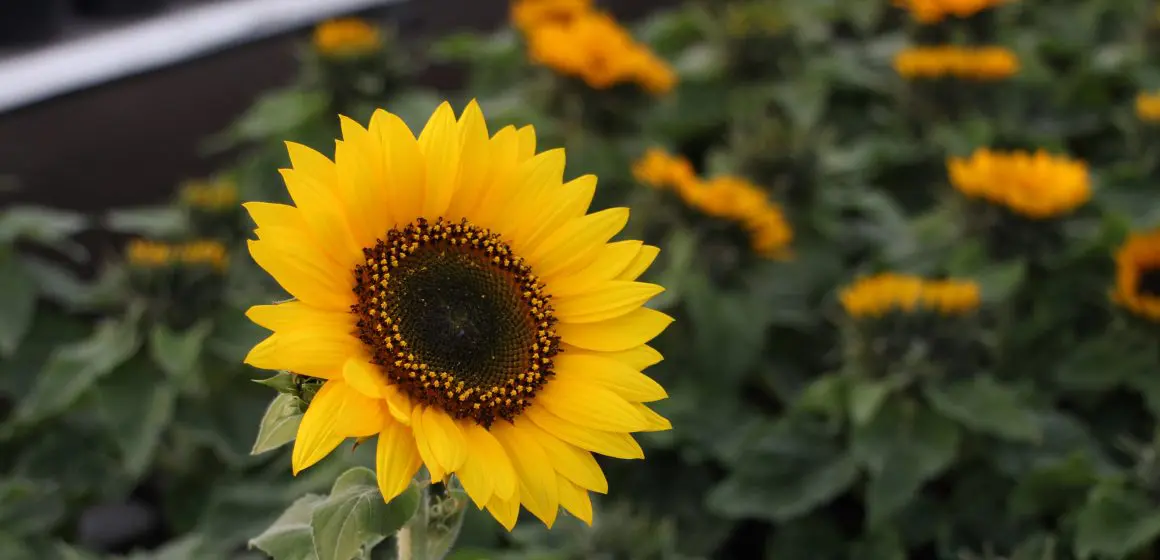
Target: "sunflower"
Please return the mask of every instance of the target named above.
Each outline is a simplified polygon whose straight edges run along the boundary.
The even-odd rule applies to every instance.
[[[281,171],[295,206],[255,202],[244,204],[257,225],[257,240],[249,243],[252,256],[295,300],[250,308],[246,316],[274,333],[251,350],[245,362],[260,368],[289,371],[325,380],[303,416],[292,453],[293,473],[309,468],[349,438],[377,437],[377,479],[386,501],[402,493],[422,464],[435,482],[455,474],[477,507],[485,508],[510,531],[522,506],[551,527],[560,507],[591,523],[590,491],[607,492],[607,482],[592,453],[627,459],[644,457],[631,432],[667,430],[671,424],[644,404],[666,398],[664,389],[640,370],[661,361],[661,355],[646,344],[672,322],[670,317],[642,305],[663,288],[636,281],[660,252],[636,240],[609,242],[627,223],[629,209],[615,208],[588,214],[597,181],[591,174],[563,183],[565,155],[560,148],[537,153],[534,128],[505,128],[490,136],[480,107],[473,100],[458,119],[446,102],[436,110],[417,139],[398,116],[378,109],[367,128],[343,117],[334,161],[302,145],[287,143],[292,167]]]
[[[965,48],[951,45],[929,46],[902,49],[894,58],[893,65],[898,74],[907,79],[923,79],[951,77],[965,80],[986,81],[1005,79],[1017,73],[1020,67],[1019,60],[1015,53],[1006,48],[993,46]]]
[[[326,21],[316,26],[312,39],[314,47],[318,52],[326,56],[340,57],[365,54],[381,47],[382,39],[379,29],[369,22],[358,18],[341,18]]]
[[[949,17],[967,18],[974,15],[986,9],[998,6],[1012,0],[895,0],[893,4],[908,11],[915,20],[925,24],[938,23]]]
[[[977,283],[969,280],[932,280],[904,274],[884,273],[862,278],[840,292],[839,299],[848,315],[858,318],[880,317],[893,312],[914,313],[921,311],[930,311],[947,316],[964,315],[977,309],[980,304],[981,292]]]
[[[1091,181],[1086,163],[1063,155],[1054,155],[1040,149],[1033,153],[1025,151],[1001,152],[981,147],[968,158],[950,157],[947,163],[949,177],[953,187],[967,196],[1005,207],[1029,219],[1055,218],[1071,213],[1091,199]]]
[[[1150,93],[1141,92],[1137,95],[1135,103],[1136,114],[1141,120],[1154,123],[1160,121],[1160,92]]]
[[[1116,285],[1112,294],[1113,301],[1134,313],[1151,321],[1160,322],[1160,230],[1132,234],[1116,254]]]

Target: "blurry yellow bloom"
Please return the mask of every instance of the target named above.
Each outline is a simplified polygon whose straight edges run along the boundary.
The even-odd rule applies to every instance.
[[[1020,67],[1018,57],[1011,51],[1002,47],[965,47],[948,46],[920,47],[901,50],[894,58],[894,69],[906,79],[953,77],[963,79],[982,81],[1003,79],[1016,74]]]
[[[210,240],[198,240],[175,247],[179,260],[183,263],[189,265],[207,265],[219,270],[225,270],[228,265],[228,254],[224,245],[218,241]]]
[[[157,268],[173,264],[195,265],[207,265],[219,270],[226,270],[228,263],[228,254],[224,245],[218,241],[208,240],[201,240],[180,244],[172,244],[142,239],[133,239],[127,247],[127,258],[130,264],[139,268]]]
[[[688,206],[710,216],[735,222],[749,234],[753,251],[765,257],[783,257],[793,238],[793,232],[780,206],[770,200],[763,190],[744,179],[732,176],[721,176],[703,181],[697,177],[691,165],[686,159],[672,155],[658,148],[650,148],[633,166],[633,174],[638,181],[654,187],[673,190]]]
[[[1148,320],[1160,322],[1160,229],[1152,231],[1132,234],[1116,253],[1116,284],[1112,294],[1113,301],[1134,313]]]
[[[513,0],[511,4],[511,21],[518,28],[526,31],[538,25],[566,23],[574,18],[591,10],[592,0]]]
[[[173,260],[173,252],[169,244],[143,239],[134,239],[129,242],[126,252],[128,262],[135,267],[144,268],[153,268],[165,266]]]
[[[314,29],[313,42],[316,51],[328,56],[338,56],[364,54],[379,48],[383,42],[379,29],[372,24],[364,20],[356,18],[344,18],[326,21],[320,24]]]
[[[1012,0],[894,0],[895,5],[907,10],[915,20],[925,24],[938,23],[949,17],[965,18],[987,9],[1003,4]]]
[[[639,182],[658,188],[674,188],[679,192],[688,190],[697,185],[699,180],[690,162],[685,158],[671,155],[659,148],[650,148],[633,166],[633,175]]]
[[[991,203],[1004,206],[1025,217],[1037,219],[1056,217],[1065,214],[1086,203],[1091,197],[1090,179],[1087,166],[1084,162],[1063,156],[1054,156],[1041,149],[1033,154],[1025,151],[1016,151],[1008,153],[996,152],[984,148],[977,150],[968,158],[950,157],[947,164],[951,183],[955,189],[970,197],[983,199]]]
[[[960,280],[929,280],[914,276],[889,273],[885,273],[859,279],[853,284],[841,290],[839,296],[842,306],[849,315],[860,318],[879,317],[892,312],[914,313],[920,311],[932,311],[944,315],[964,315],[978,308],[980,303],[980,290],[976,282]]]
[[[182,186],[180,192],[180,197],[183,203],[190,207],[207,210],[218,211],[234,206],[238,201],[238,195],[237,188],[233,181],[224,179],[209,181],[191,181]]]
[[[636,83],[653,94],[664,94],[673,88],[677,77],[667,63],[659,58],[646,46],[636,42],[626,30],[607,14],[600,12],[585,12],[563,22],[538,25],[525,29],[531,61],[550,68],[560,74],[578,77],[593,89],[606,89],[621,83]]]
[[[1150,122],[1160,122],[1160,92],[1156,93],[1148,93],[1140,92],[1136,99],[1136,114],[1142,120]]]

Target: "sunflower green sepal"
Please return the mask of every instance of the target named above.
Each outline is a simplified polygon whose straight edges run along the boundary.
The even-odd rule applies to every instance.
[[[254,382],[274,389],[280,393],[295,395],[298,391],[298,385],[293,374],[286,371],[282,371],[270,377],[262,379],[253,379]]]
[[[294,558],[316,558],[320,560],[348,560],[360,557],[408,524],[418,511],[424,491],[419,482],[414,481],[401,493],[389,501],[383,500],[373,471],[364,467],[353,467],[337,478],[328,495],[308,494],[295,501],[270,527],[249,542],[249,548],[261,550],[275,560],[288,560]]]

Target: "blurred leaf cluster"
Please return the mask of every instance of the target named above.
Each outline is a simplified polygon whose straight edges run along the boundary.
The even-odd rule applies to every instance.
[[[398,113],[416,130],[440,99],[479,100],[491,126],[534,124],[543,144],[567,148],[570,174],[600,176],[596,206],[631,205],[630,236],[664,248],[648,279],[668,288],[657,304],[678,320],[657,343],[666,360],[649,370],[671,393],[658,407],[674,430],[642,435],[645,462],[605,462],[611,493],[598,502],[594,527],[563,519],[551,533],[528,522],[510,534],[470,506],[451,559],[743,558],[892,560],[909,558],[1039,560],[1152,557],[1160,540],[1160,328],[1109,298],[1117,285],[1117,250],[1131,234],[1160,226],[1160,133],[1135,107],[1138,94],[1160,90],[1160,20],[1148,3],[1116,0],[1011,0],[970,15],[923,23],[887,0],[692,0],[624,25],[676,73],[676,86],[663,94],[623,85],[598,90],[532,62],[526,31],[513,26],[488,34],[460,34],[400,47],[384,26],[375,47],[334,57],[312,42],[298,83],[268,95],[206,147],[241,154],[214,182],[233,185],[238,203],[216,206],[181,195],[169,207],[115,211],[97,221],[38,208],[10,208],[0,216],[0,550],[19,558],[288,558],[285,551],[310,551],[304,558],[388,558],[393,552],[365,552],[386,534],[407,500],[381,507],[366,471],[339,472],[374,460],[362,446],[291,478],[285,449],[301,412],[289,377],[267,381],[282,393],[273,401],[241,358],[264,333],[242,316],[248,305],[283,297],[246,255],[243,200],[285,201],[276,170],[287,165],[283,140],[300,142],[330,155],[342,114],[363,122],[378,105]],[[1091,199],[1064,215],[1037,220],[963,194],[952,185],[947,161],[984,148],[1062,154],[1085,163]],[[700,186],[728,176],[759,187],[794,230],[784,259],[757,255],[739,226],[690,201],[710,191],[654,188],[632,171],[651,147],[688,162]],[[978,306],[969,317],[897,313],[872,319],[850,313],[840,296],[860,279],[881,272],[977,284]],[[894,56],[908,47],[943,44],[1004,46],[1017,56],[1018,72],[1002,80],[906,79],[894,69]],[[70,264],[87,259],[73,235],[94,226],[154,242],[102,266],[95,278],[80,280]],[[459,69],[466,79],[458,91],[435,92],[413,85],[418,72],[432,65]],[[185,263],[180,247],[206,239],[224,247],[225,266]],[[341,513],[364,528],[338,536],[326,532]]]

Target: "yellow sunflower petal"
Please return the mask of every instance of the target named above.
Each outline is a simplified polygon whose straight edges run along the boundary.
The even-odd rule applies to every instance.
[[[558,476],[558,490],[561,506],[570,513],[587,524],[592,525],[593,511],[590,497],[587,491],[586,491],[559,474]]]
[[[346,383],[344,382],[335,388],[335,393],[339,393],[342,400],[341,413],[335,420],[333,429],[337,435],[348,437],[366,437],[378,433],[388,416],[386,409],[386,403],[380,399],[368,397]]]
[[[423,414],[423,434],[435,458],[446,472],[453,472],[461,467],[466,458],[467,452],[466,442],[457,422],[445,412],[434,407],[426,407]]]
[[[348,358],[363,351],[361,343],[345,331],[317,326],[305,326],[276,332],[251,349],[244,361],[253,367],[272,370],[286,370],[305,375],[327,379],[341,378],[343,367]]]
[[[288,330],[304,326],[322,327],[348,331],[353,329],[355,321],[349,311],[343,312],[326,310],[313,307],[299,301],[289,301],[283,303],[264,305],[256,305],[249,308],[246,313],[246,317],[256,324],[272,331]]]
[[[397,115],[378,109],[372,117],[371,132],[379,134],[381,144],[385,152],[384,165],[386,178],[382,186],[392,204],[389,211],[397,224],[410,222],[421,214],[426,182],[426,170],[422,153],[413,134],[407,126]]]
[[[535,131],[533,126],[529,125],[518,129],[517,134],[519,144],[519,160],[522,161],[530,159],[535,155],[537,142]]]
[[[509,126],[502,129],[495,134],[490,141],[490,165],[489,172],[472,219],[481,226],[495,229],[502,224],[509,202],[514,195],[516,185],[512,179],[518,166],[518,152],[519,146],[518,135],[514,127]]]
[[[454,113],[449,103],[443,102],[435,111],[420,134],[418,144],[426,165],[426,186],[423,197],[422,216],[433,220],[444,215],[453,197],[458,176],[461,144],[459,130]]]
[[[672,429],[671,422],[644,404],[640,403],[633,403],[634,408],[649,421],[648,427],[642,431],[650,432],[653,431],[664,431]]]
[[[654,246],[644,245],[630,265],[615,278],[619,280],[635,280],[643,274],[651,265],[659,255],[660,249]]]
[[[598,255],[589,266],[576,274],[556,279],[548,288],[552,294],[558,297],[572,295],[590,290],[602,282],[613,280],[630,265],[640,252],[643,242],[632,240],[609,243],[603,246]]]
[[[474,432],[475,429],[484,430],[476,424],[471,424],[464,428],[464,433],[468,446],[468,452],[463,465],[456,473],[466,492],[478,508],[482,509],[490,500],[494,493],[495,485],[495,479],[491,475],[490,466],[484,456],[472,448]]]
[[[612,208],[578,218],[566,224],[545,240],[538,249],[527,257],[532,264],[534,270],[550,284],[553,276],[582,268],[593,261],[605,243],[619,232],[627,222],[629,214],[628,208]]]
[[[564,441],[583,449],[611,457],[625,459],[642,459],[645,455],[638,443],[628,433],[595,430],[577,425],[562,419],[541,406],[533,405],[523,412],[541,428]]]
[[[536,394],[535,401],[554,414],[570,422],[597,430],[630,432],[642,430],[650,423],[624,399],[611,391],[571,375],[558,375],[550,381]]]
[[[397,421],[407,426],[411,425],[413,406],[409,398],[396,386],[392,385],[388,385],[384,391],[383,395],[388,405],[388,411]]]
[[[663,361],[663,355],[648,345],[642,345],[626,350],[614,352],[602,352],[587,350],[566,344],[562,346],[563,353],[577,353],[594,355],[619,361],[635,370],[640,371]]]
[[[663,387],[654,380],[620,361],[594,354],[574,353],[562,353],[555,358],[556,378],[568,378],[572,382],[595,384],[608,390],[631,402],[650,402],[667,398],[667,394]]]
[[[447,211],[447,216],[473,216],[479,205],[485,191],[484,187],[491,172],[491,164],[490,141],[486,123],[479,104],[473,99],[461,114],[458,123],[462,152],[459,159],[461,181],[471,180],[475,185],[465,185],[455,192]]]
[[[555,470],[569,480],[586,489],[602,493],[606,493],[608,489],[608,484],[604,474],[599,465],[589,451],[581,449],[563,441],[539,428],[534,422],[519,416],[514,423],[517,428],[530,434],[545,451]]]
[[[502,498],[497,495],[493,495],[486,507],[489,513],[510,532],[514,528],[518,518],[520,501],[518,496],[514,496],[506,499]]]
[[[648,308],[640,308],[625,315],[604,321],[589,323],[561,323],[556,326],[557,333],[565,343],[584,349],[608,352],[624,351],[641,345],[654,338],[672,323],[673,319],[664,313]]]
[[[335,449],[345,438],[335,433],[334,428],[338,415],[342,413],[342,408],[345,401],[340,381],[327,381],[315,395],[301,420],[292,451],[292,470],[295,475],[316,463]]]
[[[341,264],[356,263],[361,259],[361,248],[349,229],[349,219],[340,200],[334,195],[333,186],[319,183],[312,177],[294,169],[280,169],[280,173],[295,205],[300,211],[304,220],[321,246]]]
[[[251,255],[257,264],[265,270],[288,292],[296,298],[312,306],[335,311],[348,310],[351,303],[350,292],[354,278],[349,274],[340,274],[338,269],[326,266],[327,257],[320,254],[313,254],[310,247],[296,246],[279,239],[248,240],[248,245]]]
[[[490,431],[504,448],[511,459],[519,482],[520,502],[550,529],[557,516],[559,503],[556,475],[549,459],[543,449],[531,436],[509,423],[501,421],[493,425]]]
[[[242,205],[247,211],[258,228],[284,227],[292,231],[305,231],[307,226],[298,209],[292,206],[282,204],[262,202],[247,202]]]
[[[343,371],[343,378],[346,383],[366,397],[377,399],[385,399],[387,384],[378,368],[363,358],[349,358],[345,363]]]
[[[407,489],[421,463],[421,459],[410,429],[403,425],[389,418],[384,421],[378,437],[378,443],[376,451],[376,473],[379,487],[385,501],[390,501]]]
[[[639,308],[650,299],[664,291],[663,286],[637,282],[611,281],[597,285],[587,292],[573,295],[561,296],[553,301],[556,318],[566,323],[589,323],[608,320],[625,315]]]
[[[425,432],[425,427],[423,422],[424,406],[414,406],[412,410],[411,427],[419,454],[430,475],[431,481],[441,481],[446,478],[447,474],[435,457],[429,444],[428,438]]]
[[[565,163],[564,149],[553,149],[537,155],[523,163],[517,171],[515,179],[519,186],[519,194],[510,205],[503,229],[506,238],[510,239],[514,249],[521,253],[531,253],[527,242],[540,223],[541,218],[550,213],[552,205],[562,186],[562,180]]]
[[[364,247],[372,244],[376,238],[394,224],[389,210],[392,202],[387,196],[388,190],[383,187],[386,180],[386,173],[381,136],[366,129],[353,120],[343,116],[340,121],[343,140],[336,142],[335,150],[336,176],[335,182],[338,193],[351,220],[351,229],[357,242]]]
[[[334,163],[329,158],[313,149],[301,144],[293,142],[285,142],[292,168],[310,177],[320,185],[333,185],[337,177]]]
[[[514,468],[507,453],[493,435],[485,429],[475,424],[469,424],[465,430],[464,434],[468,444],[469,458],[475,458],[487,471],[488,477],[492,480],[494,493],[505,499],[516,495],[517,486],[516,475]],[[464,468],[468,468],[466,462]]]
[[[544,211],[531,222],[535,225],[526,235],[525,245],[530,252],[566,223],[582,216],[587,212],[595,193],[597,181],[595,175],[585,175],[559,186],[551,196],[544,204]]]

